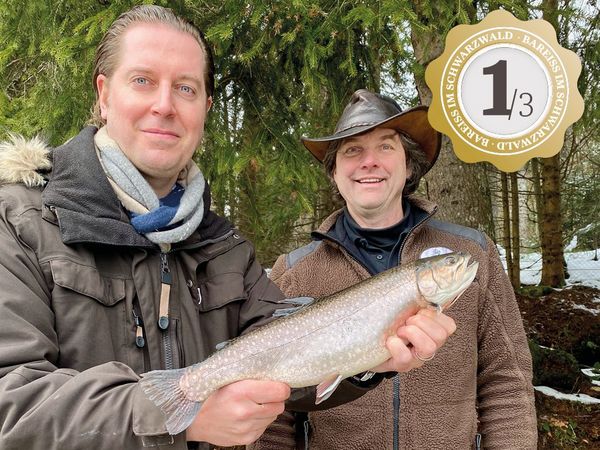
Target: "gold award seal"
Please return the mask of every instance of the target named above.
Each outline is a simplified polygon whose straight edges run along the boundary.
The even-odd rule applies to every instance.
[[[534,157],[549,157],[558,153],[562,147],[566,128],[580,118],[583,112],[583,100],[577,89],[577,79],[581,70],[581,64],[576,54],[559,46],[553,26],[543,20],[520,21],[507,11],[497,10],[487,15],[478,25],[458,25],[448,33],[444,53],[427,67],[425,77],[433,95],[428,117],[432,127],[449,136],[458,157],[465,162],[489,161],[502,171],[516,171],[523,167],[528,160]]]

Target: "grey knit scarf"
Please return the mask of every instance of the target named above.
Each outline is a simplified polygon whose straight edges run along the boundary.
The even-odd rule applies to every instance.
[[[159,207],[159,199],[154,191],[142,175],[126,156],[115,141],[108,136],[105,127],[99,129],[94,138],[98,156],[107,177],[117,196],[126,209],[137,214],[145,214]],[[185,189],[177,212],[168,225],[183,222],[178,226],[168,230],[145,233],[146,238],[159,245],[164,251],[169,249],[171,244],[185,240],[197,229],[203,218],[204,211],[203,196],[205,185],[203,174],[191,159],[178,177],[178,181]]]

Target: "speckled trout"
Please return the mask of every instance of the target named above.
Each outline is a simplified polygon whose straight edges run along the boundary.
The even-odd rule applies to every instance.
[[[385,342],[406,319],[422,308],[432,307],[442,311],[451,305],[467,288],[475,277],[479,265],[475,262],[469,263],[470,255],[463,253],[451,253],[420,260],[393,268],[337,293],[298,307],[286,309],[282,317],[233,340],[202,362],[182,369],[154,371],[144,374],[140,382],[143,391],[167,415],[166,428],[171,435],[181,432],[191,424],[203,402],[216,390],[232,382],[247,379],[265,379],[284,382],[293,388],[317,385],[316,404],[327,399],[344,378],[366,372],[390,358]]]

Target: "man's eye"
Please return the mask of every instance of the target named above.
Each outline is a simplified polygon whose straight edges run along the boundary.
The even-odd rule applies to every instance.
[[[382,149],[387,151],[392,150],[394,149],[392,145],[388,144],[383,144],[382,147]]]
[[[134,79],[134,83],[140,85],[144,85],[148,84],[148,80],[146,78],[142,77],[137,77]]]
[[[192,87],[185,85],[181,85],[179,88],[181,92],[182,92],[186,94],[194,94],[195,92],[195,91]]]
[[[342,152],[344,155],[348,155],[348,156],[356,154],[360,152],[360,148],[358,147],[352,146],[354,147],[349,147],[344,149]]]

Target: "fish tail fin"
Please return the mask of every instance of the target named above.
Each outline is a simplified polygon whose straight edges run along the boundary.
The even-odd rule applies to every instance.
[[[139,383],[142,390],[150,400],[160,407],[163,412],[167,417],[165,424],[168,432],[172,435],[178,434],[189,427],[198,413],[202,403],[190,400],[180,386],[180,379],[185,374],[185,369],[179,369],[175,370],[161,370],[153,371],[143,374]]]

